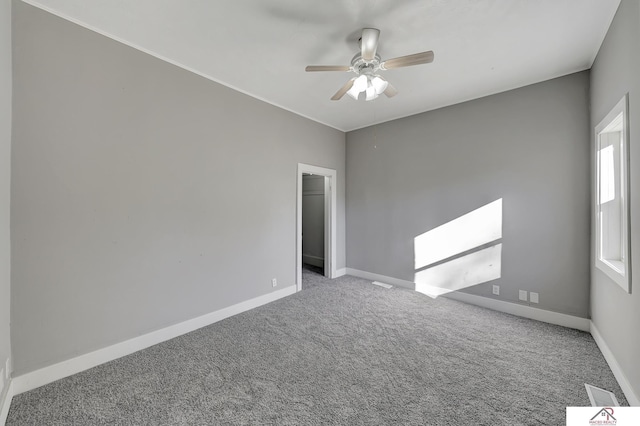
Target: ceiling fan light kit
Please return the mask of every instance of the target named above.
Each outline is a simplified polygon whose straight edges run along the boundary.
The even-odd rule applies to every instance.
[[[356,100],[359,98],[360,94],[365,93],[365,100],[368,101],[375,99],[387,89],[388,82],[377,75],[367,75],[363,74],[356,78],[351,88],[346,92],[349,96]]]
[[[306,67],[306,72],[329,71],[338,71],[355,72],[357,76],[348,81],[342,88],[335,93],[331,100],[340,100],[345,93],[355,100],[362,99],[369,101],[373,100],[383,93],[389,98],[397,95],[397,90],[382,77],[378,73],[379,71],[428,63],[432,62],[434,58],[433,50],[382,61],[380,56],[376,54],[380,31],[372,28],[364,28],[360,42],[361,52],[354,56],[350,66],[341,66],[311,65]]]

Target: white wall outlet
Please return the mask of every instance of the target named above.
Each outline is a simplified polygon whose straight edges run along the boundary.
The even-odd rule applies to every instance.
[[[519,290],[519,300],[523,301],[527,301],[527,291],[521,290]]]
[[[277,279],[275,278],[273,278],[271,282],[272,282],[272,287],[276,287],[277,285]]]
[[[535,292],[530,292],[530,302],[535,303],[539,303],[539,294]]]
[[[495,295],[499,295],[500,293],[500,289],[499,285],[493,285],[492,293]]]

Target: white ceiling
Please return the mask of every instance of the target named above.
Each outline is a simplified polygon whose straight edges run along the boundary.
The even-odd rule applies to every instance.
[[[29,3],[247,94],[340,130],[347,131],[492,94],[590,68],[621,0],[329,0],[310,2],[295,0],[25,0]],[[346,96],[341,101],[330,101],[330,97],[354,74],[342,72],[307,73],[303,70],[308,64],[347,65],[358,50],[357,40],[363,26],[381,29],[378,51],[383,60],[427,50],[435,51],[434,63],[384,71],[384,75],[400,93],[390,100],[384,96],[370,102],[356,101]]]

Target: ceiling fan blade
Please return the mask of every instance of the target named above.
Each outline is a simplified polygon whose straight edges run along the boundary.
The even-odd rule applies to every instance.
[[[371,28],[364,28],[362,32],[361,43],[361,55],[363,59],[369,61],[375,58],[378,42],[380,30]]]
[[[414,54],[391,59],[385,61],[380,64],[380,69],[391,69],[422,64],[429,63],[433,62],[434,58],[434,52],[432,51],[423,52]]]
[[[310,65],[305,68],[305,71],[309,72],[324,71],[350,71],[351,67],[350,66],[346,66],[318,65]]]
[[[386,89],[385,89],[383,93],[388,97],[390,98],[396,95],[397,95],[398,92],[396,88],[390,84],[388,84]]]
[[[354,83],[357,77],[355,77],[350,80],[341,88],[335,93],[331,99],[332,100],[340,100],[348,90],[350,90]]]

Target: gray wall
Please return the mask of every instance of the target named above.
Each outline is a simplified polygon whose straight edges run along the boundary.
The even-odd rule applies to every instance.
[[[0,369],[4,367],[6,359],[10,358],[11,353],[10,336],[10,189],[11,129],[12,72],[11,67],[11,0],[0,0]],[[0,389],[0,402],[2,394],[3,389]]]
[[[640,116],[640,33],[640,7],[637,0],[623,0],[594,63],[591,74],[591,131],[606,115],[625,93],[629,92],[631,197],[630,203],[632,294],[626,293],[597,268],[592,268],[591,299],[591,309],[592,321],[606,342],[633,388],[636,397],[640,397],[640,366],[639,362],[640,346],[640,199]]]
[[[22,3],[14,4],[14,134],[12,178],[12,339],[17,375],[295,284],[296,200],[297,162],[337,169],[338,229],[337,268],[344,267],[345,134],[231,90]],[[271,288],[272,277],[278,278],[278,288]]]
[[[491,284],[501,285],[500,299],[517,302],[519,289],[538,292],[540,296],[539,308],[587,317],[589,306],[589,154],[589,72],[582,72],[538,84],[359,130],[347,134],[347,251],[348,267],[409,281],[414,279],[413,238],[498,199],[503,198],[501,279],[467,288],[467,292],[491,298]]]

